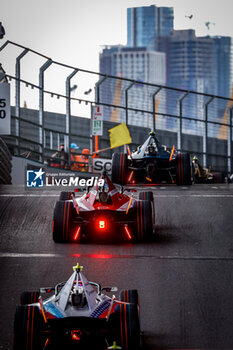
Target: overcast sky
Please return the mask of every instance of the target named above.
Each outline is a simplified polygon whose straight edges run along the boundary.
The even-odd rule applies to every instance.
[[[175,17],[174,25],[176,29],[195,28],[197,35],[224,35],[233,36],[233,26],[232,22],[233,0],[158,0],[154,2],[149,0],[77,0],[1,0],[1,20],[4,26],[6,33],[4,40],[0,40],[0,44],[8,39],[38,51],[56,60],[84,69],[99,71],[99,54],[102,45],[126,44],[127,28],[126,13],[128,7],[133,7],[153,5],[162,6],[173,6]],[[0,59],[8,72],[14,67],[15,57],[20,51],[7,50]],[[24,60],[26,67],[22,67],[22,75],[31,76],[36,64],[36,60]],[[205,22],[214,22],[208,33]],[[185,15],[193,14],[193,19],[189,20]],[[50,80],[53,81],[51,72]]]

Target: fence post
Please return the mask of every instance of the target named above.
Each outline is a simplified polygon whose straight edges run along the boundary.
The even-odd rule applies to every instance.
[[[67,151],[68,157],[68,165],[70,168],[70,137],[71,131],[70,133],[71,123],[71,113],[70,94],[70,88],[71,90],[70,83],[71,79],[73,78],[76,73],[78,73],[79,69],[75,69],[66,79],[66,133],[69,135],[64,137],[65,142],[64,143],[66,153]]]
[[[127,128],[128,126],[128,92],[131,87],[136,83],[134,82],[132,82],[125,90],[125,119],[126,123],[125,121]],[[127,151],[127,145],[124,145],[124,153],[128,152]]]
[[[183,113],[183,101],[186,96],[189,95],[189,92],[185,92],[179,99],[179,117],[178,121],[177,136],[177,148],[180,150],[182,150],[183,143],[182,142],[182,129],[183,119],[182,121]]]
[[[212,101],[215,98],[211,96],[205,104],[205,122],[204,126],[205,126],[204,130],[203,141],[203,167],[207,167],[208,148],[208,106]]]
[[[158,93],[162,90],[162,87],[159,87],[153,95],[152,94],[153,100],[153,116],[152,123],[153,131],[157,130],[156,129],[156,118],[155,120],[156,116],[155,118],[156,109],[156,105],[155,100],[156,100],[155,98]]]
[[[126,124],[128,127],[128,92],[131,87],[136,83],[134,82],[132,82],[125,90],[125,104],[126,116],[125,121],[126,119]]]
[[[15,85],[15,112],[16,120],[15,118],[16,136],[16,144],[18,148],[18,155],[20,155],[20,111],[20,62],[23,57],[28,53],[29,49],[27,48],[16,58],[15,73],[16,78]]]
[[[50,134],[50,148],[52,151],[53,147],[53,134],[51,130],[49,134]]]
[[[42,145],[39,147],[41,154],[41,160],[43,163],[44,159],[44,140],[43,136],[44,130],[44,74],[45,70],[54,62],[50,59],[49,59],[40,67],[39,72],[39,143]]]

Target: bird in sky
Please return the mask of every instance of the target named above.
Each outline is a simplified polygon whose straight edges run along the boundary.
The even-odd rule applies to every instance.
[[[213,22],[208,22],[210,21],[206,22],[205,23],[205,24],[208,30],[210,29],[210,25],[215,25],[215,23]]]
[[[189,15],[190,16],[186,15],[185,17],[190,19],[190,21],[193,17],[193,14]]]
[[[87,95],[91,93],[92,89],[88,89],[90,90],[84,92],[85,95]]]

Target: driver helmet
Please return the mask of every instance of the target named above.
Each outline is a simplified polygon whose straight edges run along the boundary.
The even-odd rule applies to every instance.
[[[71,299],[72,305],[76,307],[83,307],[85,304],[86,298],[83,287],[77,286],[79,287],[74,287],[72,292]]]
[[[106,181],[105,181],[103,186],[99,187],[99,198],[100,202],[109,202],[110,198],[109,193],[108,195],[109,189],[109,187]]]
[[[157,152],[157,148],[155,143],[151,143],[153,144],[148,145],[148,154],[151,155],[155,155]]]
[[[198,160],[197,156],[194,156],[193,158],[193,162],[198,162]]]

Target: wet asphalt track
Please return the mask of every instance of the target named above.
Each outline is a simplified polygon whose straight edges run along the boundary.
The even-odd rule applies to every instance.
[[[95,280],[103,285],[115,285],[122,289],[139,289],[141,312],[141,328],[143,332],[143,349],[233,349],[233,192],[233,185],[196,185],[188,188],[168,187],[156,187],[154,191],[155,203],[156,241],[149,244],[124,244],[112,245],[86,244],[82,245],[62,244],[54,244],[51,232],[53,206],[60,192],[51,190],[47,191],[26,190],[22,187],[0,186],[0,349],[11,349],[14,311],[21,291],[37,289],[41,286],[50,286],[69,277],[73,265],[78,261],[84,266],[84,272],[90,280]]]

